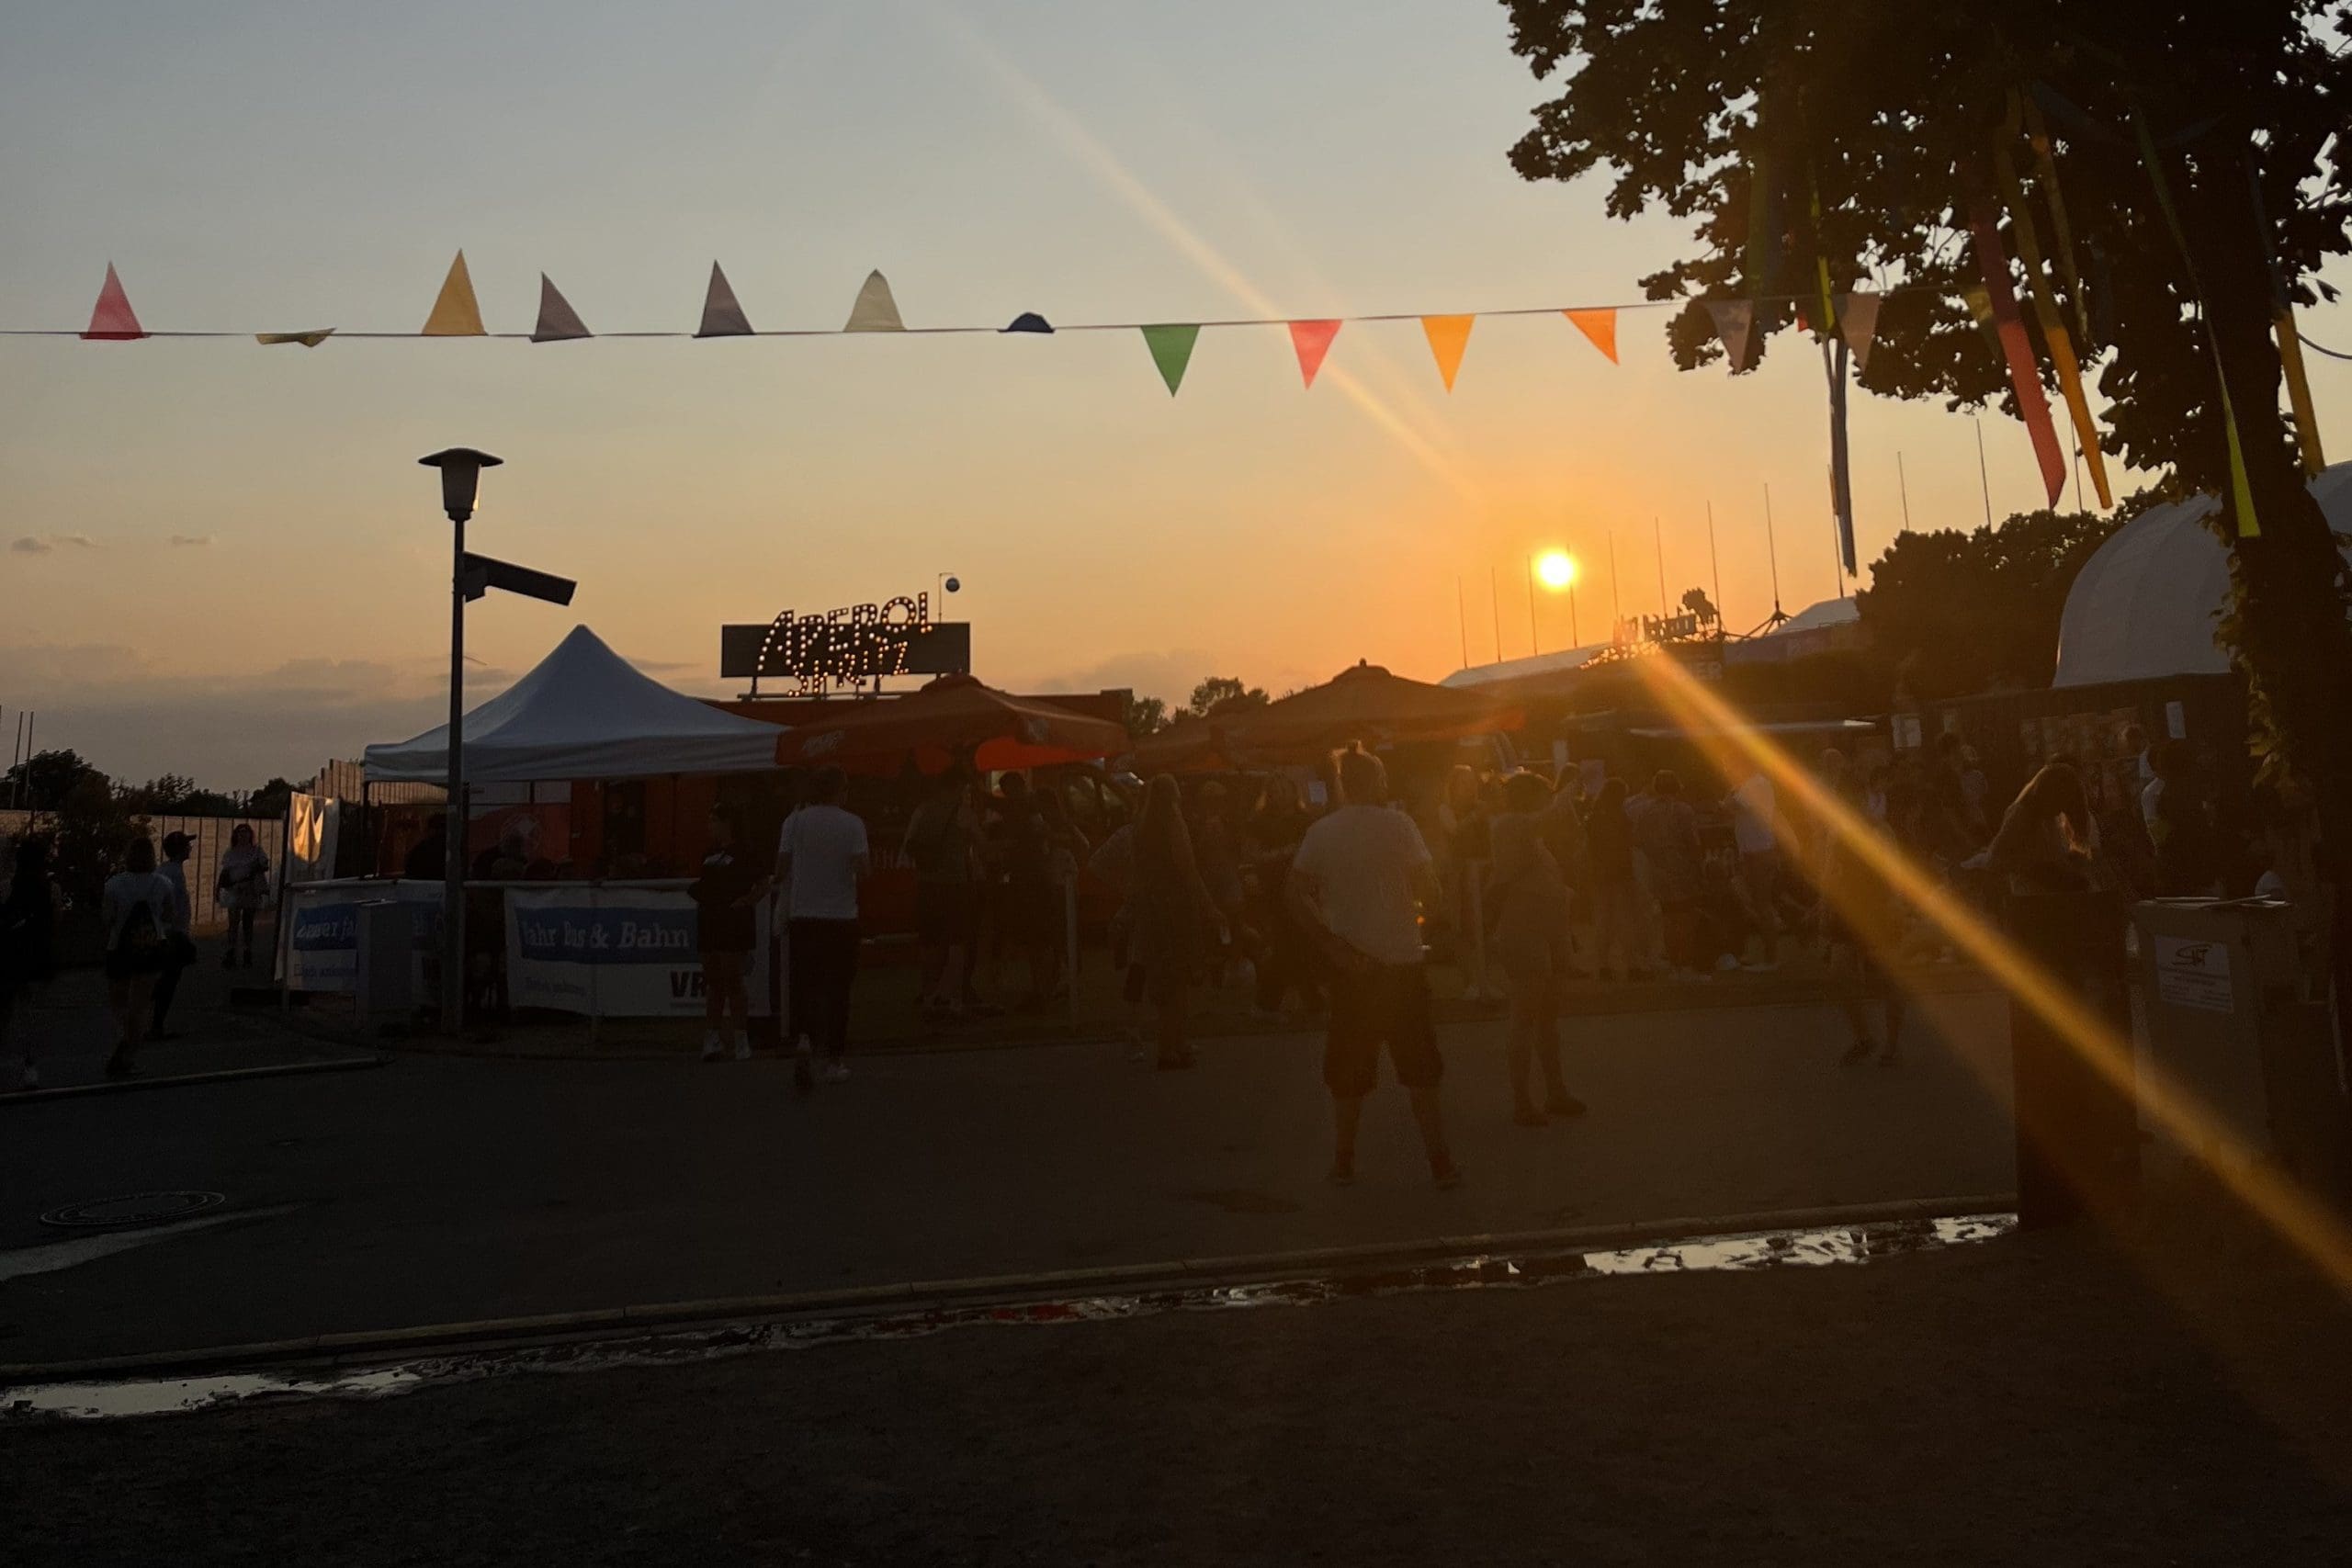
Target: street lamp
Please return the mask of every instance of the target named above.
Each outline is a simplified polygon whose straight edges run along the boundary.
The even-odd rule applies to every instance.
[[[442,945],[442,1019],[444,1032],[455,1037],[461,1032],[464,993],[463,888],[467,820],[462,762],[463,729],[462,684],[464,650],[464,608],[469,595],[466,565],[466,525],[475,509],[481,469],[501,465],[503,459],[471,448],[456,447],[422,457],[419,464],[441,470],[444,510],[453,525],[452,605],[446,779],[446,840]]]

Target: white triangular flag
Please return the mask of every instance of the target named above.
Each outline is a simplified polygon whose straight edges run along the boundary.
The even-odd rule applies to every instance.
[[[537,321],[530,341],[537,343],[590,338],[594,335],[584,325],[576,312],[548,276],[542,273],[542,292]]]
[[[1838,296],[1836,302],[1839,322],[1858,372],[1865,369],[1870,350],[1874,340],[1875,324],[1883,297],[1877,293],[1857,292]]]
[[[905,329],[888,283],[879,270],[871,272],[859,291],[843,331],[849,333],[876,332],[901,332]]]
[[[751,335],[753,331],[718,262],[714,261],[701,324],[695,336],[707,338],[726,335]]]
[[[1724,345],[1733,373],[1741,373],[1748,367],[1752,349],[1754,308],[1752,301],[1742,299],[1711,300],[1704,301],[1719,337]]]

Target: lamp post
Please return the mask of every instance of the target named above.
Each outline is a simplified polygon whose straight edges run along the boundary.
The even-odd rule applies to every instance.
[[[501,465],[502,458],[470,448],[450,448],[419,459],[420,463],[441,470],[444,511],[453,525],[451,632],[446,783],[447,799],[442,944],[442,1028],[446,1035],[458,1036],[463,1023],[465,949],[463,924],[467,811],[464,798],[462,680],[464,651],[464,609],[468,597],[466,525],[475,508],[481,469]]]

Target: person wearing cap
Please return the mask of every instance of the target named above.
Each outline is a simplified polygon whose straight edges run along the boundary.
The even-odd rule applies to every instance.
[[[193,848],[193,840],[186,832],[173,831],[163,836],[163,862],[155,874],[170,887],[162,967],[156,976],[149,1037],[159,1040],[175,1037],[166,1031],[165,1021],[182,972],[196,960],[197,953],[192,938],[192,908],[184,868]]]

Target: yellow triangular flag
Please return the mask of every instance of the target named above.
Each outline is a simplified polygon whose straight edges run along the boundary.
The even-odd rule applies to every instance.
[[[487,335],[461,249],[457,254],[422,332],[422,335]]]
[[[1451,392],[1476,318],[1471,314],[1457,315],[1424,315],[1420,320],[1446,389]]]
[[[905,329],[888,281],[879,271],[871,271],[861,288],[843,329],[845,333],[877,332],[899,332]]]

